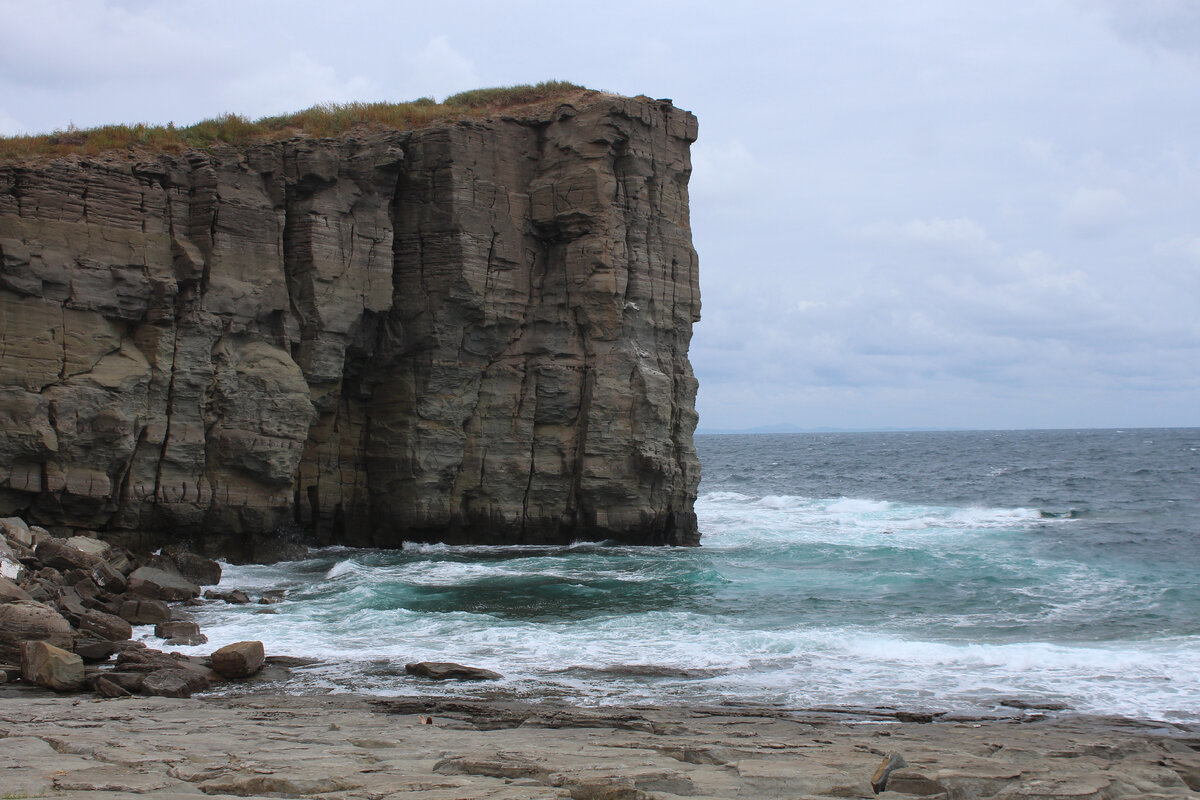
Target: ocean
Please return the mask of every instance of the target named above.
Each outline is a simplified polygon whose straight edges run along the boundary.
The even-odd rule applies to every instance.
[[[226,566],[221,588],[285,589],[284,600],[272,606],[211,604],[195,610],[210,645],[176,650],[198,653],[241,639],[261,639],[269,654],[317,658],[320,663],[295,670],[284,691],[559,699],[589,705],[656,703],[750,703],[795,708],[881,708],[988,715],[1022,704],[1149,719],[1200,722],[1200,429],[718,435],[696,436],[704,474],[696,507],[703,536],[701,548],[639,548],[590,543],[561,547],[408,546],[402,551],[326,549],[303,561],[264,566]],[[505,680],[478,684],[434,684],[405,676],[405,661],[449,660],[499,671]]]

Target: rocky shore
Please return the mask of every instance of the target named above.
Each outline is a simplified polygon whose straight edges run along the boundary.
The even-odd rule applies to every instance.
[[[846,797],[1025,798],[1091,799],[1196,797],[1200,791],[1200,727],[1070,715],[1010,702],[1007,717],[971,718],[882,709],[791,710],[749,705],[580,708],[548,701],[281,694],[294,659],[270,657],[258,641],[229,644],[202,658],[162,652],[132,639],[134,625],[151,625],[165,644],[204,641],[188,609],[205,602],[271,603],[276,597],[201,588],[220,581],[220,565],[179,549],[143,556],[83,535],[63,539],[11,517],[0,523],[0,797],[153,797],[424,798],[571,798],[575,800]],[[406,664],[406,672],[423,679],[486,680],[500,676],[450,663]]]
[[[4,797],[166,797],[408,798],[426,800],[459,798],[611,800],[694,798],[914,797],[1107,799],[1196,797],[1200,787],[1200,730],[1122,720],[1074,717],[916,722],[758,708],[575,708],[537,703],[460,701],[352,696],[298,697],[258,693],[240,697],[81,699],[12,686],[0,688],[0,784]]]
[[[261,641],[236,642],[217,649],[207,658],[188,657],[148,647],[144,641],[133,641],[134,626],[154,626],[154,636],[167,645],[201,645],[208,641],[187,608],[211,602],[249,603],[252,599],[243,592],[207,590],[201,597],[202,586],[220,583],[220,564],[177,547],[151,554],[138,554],[89,536],[54,537],[46,530],[14,517],[0,520],[0,683],[16,682],[60,692],[91,691],[102,697],[154,696],[187,697],[229,680],[250,678],[268,663]],[[269,593],[258,601],[269,605],[277,599]]]

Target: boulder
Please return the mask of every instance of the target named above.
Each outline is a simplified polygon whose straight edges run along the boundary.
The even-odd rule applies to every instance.
[[[18,555],[10,545],[3,540],[0,540],[0,578],[16,581],[23,580],[26,570],[24,566],[20,561]]]
[[[83,551],[71,545],[66,540],[51,538],[39,543],[35,549],[35,556],[46,565],[52,568],[63,571],[78,569],[88,572],[102,559],[93,553]]]
[[[147,673],[137,672],[131,672],[111,671],[105,673],[102,678],[111,682],[129,693],[139,693]]]
[[[127,583],[124,575],[116,569],[107,561],[101,561],[94,566],[90,574],[91,580],[102,590],[116,594],[124,593],[127,588]]]
[[[71,537],[66,540],[67,544],[82,552],[91,554],[101,559],[106,558],[110,553],[112,549],[110,545],[98,539],[91,537],[77,535]]]
[[[33,548],[33,536],[30,528],[25,521],[17,517],[0,518],[0,536],[12,542],[28,548]]]
[[[894,771],[887,780],[887,791],[912,795],[924,796],[933,795],[945,795],[948,791],[946,786],[931,778],[915,770],[906,768]]]
[[[58,611],[74,625],[78,625],[81,616],[89,610],[84,606],[80,597],[72,589],[67,589],[61,593],[58,599],[54,604]]]
[[[200,585],[215,585],[220,583],[222,568],[218,562],[179,548],[169,548],[168,556],[180,574]]]
[[[186,698],[191,696],[192,691],[181,670],[171,669],[161,669],[150,673],[146,674],[141,686],[141,692],[146,695],[167,697]]]
[[[24,681],[58,691],[77,691],[83,684],[85,675],[83,661],[79,656],[44,641],[26,641],[20,645],[22,677]]]
[[[220,675],[188,657],[146,648],[131,650],[124,650],[118,655],[116,669],[121,672],[146,674],[161,670],[181,670],[200,677],[209,682],[220,679]]]
[[[252,675],[261,669],[265,660],[265,651],[261,641],[243,641],[227,645],[213,652],[211,656],[212,669],[219,674],[228,678],[240,678]]]
[[[186,600],[199,595],[201,590],[198,586],[179,575],[173,575],[165,571],[151,567],[139,567],[128,576],[128,592],[158,600],[171,601]]]
[[[503,675],[490,670],[467,666],[451,662],[418,662],[405,664],[405,670],[407,674],[438,680],[478,681],[503,679]]]
[[[117,659],[117,667],[123,671],[147,673],[161,669],[174,668],[178,665],[179,661],[171,654],[148,648],[129,650],[120,652]]]
[[[5,577],[0,577],[0,603],[6,603],[19,600],[28,601],[32,600],[31,596],[23,589],[11,580]]]
[[[81,638],[75,640],[73,647],[74,652],[78,655],[87,663],[93,663],[107,661],[119,648],[114,640],[102,640]]]
[[[0,660],[18,655],[20,642],[32,640],[44,641],[56,647],[71,648],[74,634],[69,622],[60,614],[48,606],[38,602],[18,600],[0,605]]]
[[[83,600],[89,600],[95,598],[100,594],[101,590],[97,584],[85,573],[79,573],[73,570],[71,575],[77,579],[70,581],[71,586],[79,597]]]
[[[155,636],[165,639],[195,635],[201,632],[198,624],[192,621],[186,620],[173,620],[159,623],[155,626]]]
[[[168,644],[183,646],[193,646],[206,643],[208,638],[201,633],[198,623],[187,620],[173,620],[157,624],[155,628],[155,636],[167,640]]]
[[[88,610],[81,614],[78,627],[81,634],[88,635],[97,639],[112,641],[131,639],[133,634],[131,624],[121,617],[96,610]]]
[[[171,619],[171,611],[165,602],[159,600],[139,599],[126,599],[121,602],[118,609],[118,616],[135,625],[150,624],[155,624]]]
[[[132,572],[138,566],[127,551],[115,548],[105,560],[108,565],[123,576],[125,576]]]

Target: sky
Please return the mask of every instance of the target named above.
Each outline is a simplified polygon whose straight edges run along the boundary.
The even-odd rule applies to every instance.
[[[229,111],[255,118],[332,102],[442,98],[459,90],[557,79],[624,94],[671,98],[701,121],[691,184],[692,235],[700,257],[703,310],[691,347],[702,430],[738,429],[785,423],[803,428],[1048,428],[1198,426],[1200,410],[1200,0],[817,0],[717,2],[662,0],[456,2],[248,0],[185,3],[168,0],[0,0],[0,134],[120,122],[189,123]]]

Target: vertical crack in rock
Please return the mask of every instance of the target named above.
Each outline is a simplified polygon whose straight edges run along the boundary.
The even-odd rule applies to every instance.
[[[0,436],[0,514],[27,511],[42,524],[88,527],[147,547],[188,536],[212,554],[238,560],[280,553],[277,531],[300,528],[311,542],[396,547],[406,540],[502,543],[611,539],[636,544],[696,544],[695,382],[686,355],[700,300],[686,204],[695,118],[665,102],[583,92],[558,105],[411,131],[361,132],[323,140],[305,137],[173,155],[73,157],[0,167],[0,411],[13,421]]]

